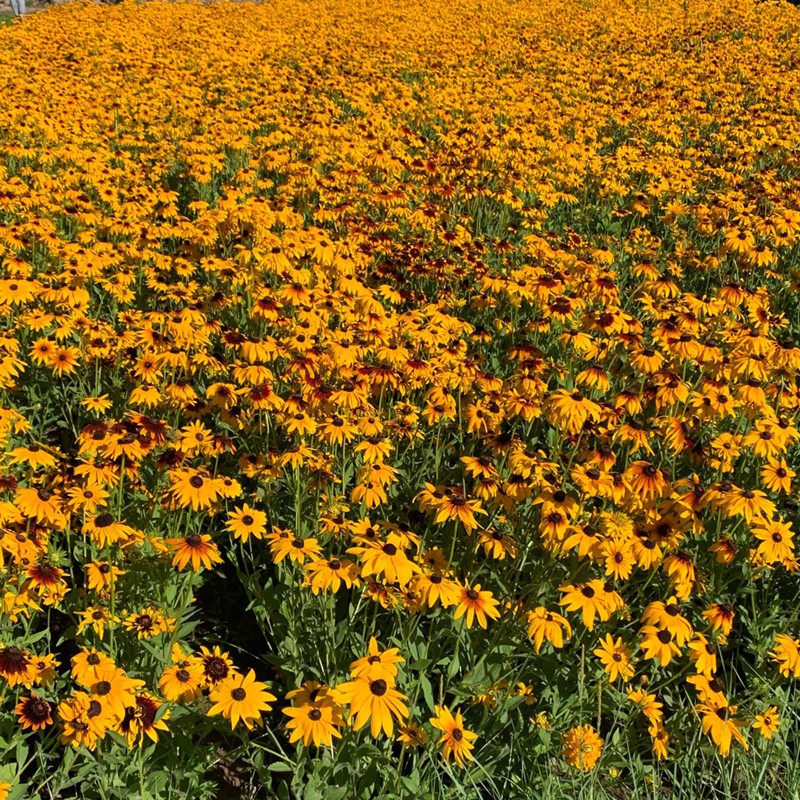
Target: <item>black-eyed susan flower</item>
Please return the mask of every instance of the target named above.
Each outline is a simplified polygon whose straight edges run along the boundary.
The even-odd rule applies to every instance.
[[[92,648],[84,648],[71,659],[71,676],[84,687],[88,687],[97,680],[97,676],[108,669],[115,666],[114,660],[107,655]]]
[[[165,668],[160,677],[158,685],[162,695],[169,702],[187,703],[198,697],[201,693],[205,682],[202,663],[196,659],[182,659],[177,663]]]
[[[169,709],[161,711],[163,704],[154,697],[148,693],[140,692],[133,697],[133,702],[127,705],[117,727],[117,731],[124,737],[130,747],[137,741],[141,747],[146,736],[152,742],[158,741],[158,733],[168,730],[166,722],[170,713]]]
[[[723,757],[729,757],[733,741],[738,742],[746,751],[749,746],[741,730],[747,724],[741,720],[734,718],[738,707],[734,706],[699,703],[695,708],[701,716],[701,723],[703,732],[710,737]]]
[[[793,532],[791,528],[791,524],[780,520],[760,520],[752,527],[752,534],[759,542],[756,551],[766,564],[772,564],[777,563],[790,564],[794,557]]]
[[[716,677],[709,677],[699,674],[697,675],[691,675],[686,678],[686,682],[693,686],[698,695],[700,702],[713,704],[719,706],[728,704],[726,689],[722,682]]]
[[[415,591],[419,593],[421,601],[432,607],[438,603],[447,608],[457,604],[460,596],[460,585],[445,572],[433,570],[429,571],[423,571],[413,579],[412,585]]]
[[[212,540],[211,536],[207,534],[190,533],[183,537],[170,538],[165,540],[165,544],[174,553],[172,565],[182,572],[190,564],[193,571],[197,572],[202,567],[210,569],[216,564],[222,562],[222,558],[216,545]]]
[[[169,617],[160,609],[149,606],[138,611],[134,611],[123,618],[123,626],[126,630],[135,632],[138,639],[146,639],[174,631],[175,619]]]
[[[644,658],[657,660],[662,667],[666,667],[674,658],[680,655],[681,651],[674,635],[671,631],[651,625],[644,625],[640,631],[642,637],[640,645]]]
[[[43,524],[50,524],[60,530],[67,523],[63,511],[63,503],[60,495],[48,489],[42,488],[29,487],[20,489],[16,492],[14,500],[15,504],[24,515]]]
[[[533,640],[535,652],[539,654],[545,640],[551,643],[555,649],[559,649],[563,647],[566,639],[571,638],[572,632],[571,626],[565,617],[542,606],[539,606],[528,612],[526,617],[528,625],[527,637]]]
[[[353,661],[350,665],[350,676],[355,679],[362,678],[372,680],[379,678],[384,678],[391,684],[396,683],[397,671],[397,664],[404,663],[405,659],[399,655],[399,648],[390,648],[381,652],[376,637],[370,637],[367,655]]]
[[[652,724],[660,724],[663,719],[663,704],[659,701],[654,693],[649,693],[641,689],[630,689],[627,694],[629,700],[638,706],[647,719]]]
[[[87,585],[90,590],[101,592],[105,592],[112,587],[119,577],[125,574],[125,571],[117,567],[113,566],[107,561],[90,562],[85,567],[87,578]]]
[[[201,663],[204,681],[211,687],[222,681],[227,679],[237,672],[233,662],[228,653],[222,651],[218,646],[214,646],[211,650],[203,646],[200,649],[200,654],[199,658]]]
[[[760,473],[762,484],[767,491],[789,493],[791,490],[792,479],[796,476],[796,472],[790,468],[785,459],[781,459],[769,458],[767,464],[762,467]]]
[[[80,692],[58,704],[57,714],[60,725],[60,739],[62,743],[76,748],[84,746],[91,751],[95,749],[99,738],[103,736],[107,727],[104,723],[98,723],[101,718],[104,722],[107,718],[101,707],[95,715],[89,716],[95,709],[92,704],[102,705],[97,701],[93,701],[87,694]]]
[[[774,649],[770,653],[770,657],[773,662],[777,663],[780,673],[785,677],[791,676],[795,678],[800,678],[800,641],[791,637],[788,634],[782,633],[776,636],[775,645]]]
[[[632,649],[626,646],[620,636],[615,640],[610,634],[606,634],[605,638],[600,641],[600,645],[593,652],[598,658],[608,676],[609,683],[613,683],[620,678],[626,683],[633,675],[635,670],[631,660],[633,653]]]
[[[312,681],[306,681],[301,688],[288,692],[286,698],[293,701],[293,706],[282,709],[282,712],[290,718],[286,725],[290,732],[290,743],[302,739],[306,746],[313,744],[318,747],[332,745],[334,738],[341,738],[340,728],[344,726],[343,709],[335,700],[328,686]]]
[[[36,677],[36,670],[31,653],[14,645],[0,647],[0,676],[12,687],[20,685],[30,688],[33,684]]]
[[[27,697],[21,699],[17,704],[14,712],[23,729],[30,729],[34,731],[41,730],[52,724],[53,724],[52,713],[52,708],[49,702],[35,694],[32,694]]]
[[[363,577],[383,575],[386,581],[390,583],[396,582],[405,587],[420,570],[419,566],[409,559],[405,554],[402,537],[396,533],[389,533],[385,541],[375,541],[348,549],[348,553],[358,556],[361,562],[361,573]]]
[[[77,628],[77,633],[81,634],[90,627],[101,640],[105,636],[106,626],[114,624],[119,621],[111,614],[110,609],[97,606],[90,606],[79,613],[81,618]]]
[[[354,730],[361,730],[369,721],[371,737],[377,738],[382,730],[388,737],[392,736],[394,730],[395,718],[402,721],[408,717],[408,709],[405,696],[394,687],[393,683],[383,678],[370,679],[366,678],[359,678],[336,686],[332,691],[334,700],[344,706],[348,706]]]
[[[125,712],[125,708],[133,703],[135,692],[144,686],[144,681],[129,677],[121,668],[114,666],[108,666],[97,671],[92,682],[88,685],[89,693],[92,699],[96,700],[118,717],[122,717]]]
[[[85,519],[82,529],[82,532],[90,538],[98,547],[103,548],[109,545],[118,543],[135,534],[131,528],[122,522],[115,520],[111,513],[103,512]]]
[[[255,680],[255,673],[252,669],[245,675],[234,673],[214,684],[209,696],[213,704],[207,713],[211,716],[221,714],[230,721],[232,730],[241,720],[250,731],[260,721],[262,712],[271,710],[271,705],[277,698],[268,691],[266,685]]]
[[[436,743],[441,746],[443,759],[448,760],[451,756],[458,766],[464,767],[468,761],[473,760],[472,750],[474,749],[474,743],[478,736],[475,732],[467,730],[464,726],[461,711],[456,711],[455,716],[447,707],[435,706],[435,716],[429,719],[431,726],[443,733]]]
[[[688,643],[689,655],[691,661],[693,662],[698,673],[710,678],[717,672],[718,665],[717,654],[717,646],[706,638],[702,633],[696,633],[694,638]]]
[[[226,525],[227,528],[235,538],[240,540],[245,544],[251,535],[258,539],[262,538],[266,530],[267,517],[263,511],[251,507],[246,503],[236,508],[230,515]]]
[[[594,627],[596,617],[603,621],[608,620],[612,613],[606,600],[602,581],[594,580],[587,583],[563,586],[559,589],[564,595],[559,603],[568,611],[573,612],[579,611],[583,622],[586,628],[591,631]]]
[[[315,558],[320,554],[321,549],[316,538],[305,538],[292,536],[274,538],[270,543],[270,550],[275,563],[279,563],[286,558],[302,566],[309,558]]]
[[[454,615],[455,620],[465,616],[467,628],[471,628],[476,619],[481,628],[486,629],[487,625],[487,619],[500,619],[499,603],[494,597],[491,591],[481,589],[480,583],[473,586],[461,586],[459,595]]]
[[[675,642],[681,648],[693,634],[692,624],[681,613],[681,609],[675,597],[671,597],[666,602],[658,601],[653,601],[646,607],[641,619],[647,625],[652,625],[668,631],[672,634]]]
[[[780,729],[781,719],[776,706],[770,706],[766,711],[756,716],[751,726],[755,730],[765,739],[770,739]]]
[[[205,509],[212,505],[220,494],[219,480],[194,469],[182,469],[169,474],[172,484],[170,491],[180,507],[190,507],[195,511]]]
[[[424,747],[428,740],[426,731],[423,727],[410,721],[405,724],[398,727],[398,734],[397,738],[401,745],[406,748],[417,747]]]
[[[349,589],[359,583],[359,576],[360,570],[354,562],[343,558],[332,557],[316,559],[303,566],[308,572],[307,580],[313,594],[317,594],[321,591],[328,591],[337,592],[342,585]]]
[[[736,614],[732,606],[727,603],[713,603],[702,612],[702,617],[707,620],[713,630],[720,631],[723,636],[727,636],[731,631]]]
[[[659,723],[654,723],[648,726],[648,733],[651,738],[653,753],[658,761],[663,760],[668,758],[669,752],[670,737],[665,727]]]

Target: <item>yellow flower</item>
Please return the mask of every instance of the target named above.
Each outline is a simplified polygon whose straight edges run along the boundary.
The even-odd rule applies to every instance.
[[[755,720],[752,724],[752,728],[760,733],[764,739],[768,739],[772,738],[773,734],[777,732],[780,726],[780,716],[775,706],[771,706],[763,713],[756,716]]]
[[[452,756],[458,766],[464,767],[467,761],[473,760],[474,741],[478,738],[477,734],[464,728],[461,712],[457,710],[455,717],[450,710],[445,707],[435,706],[435,716],[428,720],[432,726],[441,731],[442,735],[437,742],[442,748],[443,759],[447,760]]]
[[[371,636],[369,643],[367,655],[352,662],[350,666],[350,676],[355,679],[361,678],[372,680],[383,678],[390,683],[394,683],[398,672],[396,664],[406,661],[400,654],[398,648],[391,648],[384,651],[380,651],[376,638]]]
[[[570,585],[564,586],[559,589],[565,595],[559,603],[569,611],[581,611],[582,621],[588,630],[593,630],[596,616],[602,621],[609,619],[611,612],[604,596],[603,581],[595,580],[585,584]]]
[[[107,394],[96,397],[87,397],[82,400],[81,403],[87,410],[103,413],[109,410],[112,405]]]
[[[331,746],[334,738],[341,738],[339,727],[343,726],[342,708],[336,701],[329,687],[313,681],[307,681],[301,688],[288,692],[286,698],[293,700],[293,706],[282,710],[290,719],[287,723],[287,730],[291,731],[290,743],[302,739],[306,747],[312,743],[316,746]]]
[[[213,564],[222,563],[222,558],[216,545],[212,540],[210,535],[192,533],[183,537],[166,539],[165,543],[174,554],[172,563],[179,571],[183,571],[190,562],[192,570],[196,572],[200,570],[201,566],[211,570]]]
[[[467,628],[471,628],[476,618],[481,628],[486,629],[487,625],[487,618],[494,619],[500,619],[500,613],[497,609],[499,603],[488,590],[481,590],[480,584],[473,586],[464,586],[460,588],[460,595],[453,618],[458,619],[465,615]]]
[[[234,674],[214,685],[210,693],[210,698],[213,704],[208,712],[209,716],[221,714],[230,721],[232,730],[241,720],[250,731],[261,720],[261,712],[271,710],[270,703],[276,700],[275,696],[268,692],[266,685],[255,680],[255,672],[251,669],[246,676],[239,674]]]
[[[701,715],[703,732],[711,737],[719,752],[724,758],[730,754],[731,745],[734,740],[739,742],[746,751],[749,747],[741,731],[746,723],[733,717],[738,709],[734,706],[728,706],[726,702],[722,704],[711,702],[697,704],[696,709]]]
[[[577,770],[588,772],[594,768],[602,752],[603,741],[591,725],[582,725],[574,728],[563,735],[563,754],[568,763]]]
[[[601,641],[600,646],[593,651],[602,663],[610,682],[614,683],[619,677],[626,681],[634,675],[634,667],[631,662],[632,650],[624,645],[621,638],[614,639],[610,634],[606,634],[605,639]]]
[[[376,739],[382,730],[391,738],[394,728],[394,718],[405,720],[408,715],[408,709],[405,703],[406,697],[394,688],[392,682],[382,678],[371,679],[367,678],[359,678],[336,686],[332,696],[338,703],[349,706],[354,729],[359,730],[370,721],[370,733]]]

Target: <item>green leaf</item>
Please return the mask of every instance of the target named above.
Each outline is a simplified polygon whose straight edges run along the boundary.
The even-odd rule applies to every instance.
[[[429,709],[433,712],[435,704],[432,684],[426,675],[420,675],[420,685],[424,699],[427,704]]]

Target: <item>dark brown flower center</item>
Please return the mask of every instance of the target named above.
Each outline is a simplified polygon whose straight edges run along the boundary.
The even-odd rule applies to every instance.
[[[205,660],[205,670],[207,675],[216,680],[224,679],[228,674],[228,665],[222,658],[215,656],[211,656]]]
[[[10,675],[24,672],[28,665],[29,661],[24,651],[14,646],[0,650],[0,673],[4,673]]]
[[[38,723],[46,722],[50,715],[50,706],[48,702],[40,698],[29,699],[24,708],[24,714],[32,721]]]

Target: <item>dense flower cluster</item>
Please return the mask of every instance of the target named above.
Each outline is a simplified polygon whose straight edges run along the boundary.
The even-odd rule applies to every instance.
[[[133,745],[168,749],[172,724],[197,722],[196,738],[237,733],[297,761],[348,740],[392,739],[404,781],[435,763],[447,781],[452,766],[512,773],[513,758],[556,759],[580,772],[633,751],[651,765],[674,757],[695,734],[724,756],[782,737],[795,718],[788,693],[800,674],[796,477],[800,451],[800,160],[800,18],[773,2],[506,2],[489,10],[473,0],[370,4],[359,0],[277,0],[268,4],[132,3],[56,7],[0,32],[0,313],[0,492],[0,697],[23,737],[48,737],[51,756]]]

